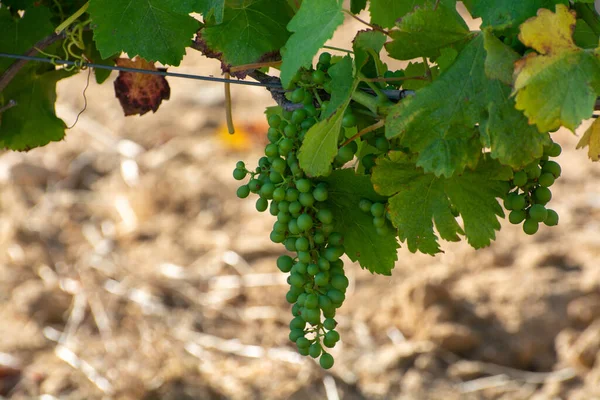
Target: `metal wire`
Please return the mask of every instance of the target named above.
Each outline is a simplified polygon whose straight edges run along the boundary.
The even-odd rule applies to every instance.
[[[8,58],[56,64],[61,65],[70,65],[84,66],[92,68],[103,69],[118,71],[131,72],[172,77],[189,79],[224,83],[228,83],[251,86],[255,86],[275,88],[282,88],[281,84],[275,83],[265,83],[232,79],[221,78],[209,76],[204,76],[171,72],[149,70],[134,68],[114,66],[91,63],[83,63],[67,60],[22,55],[0,52],[0,58]]]

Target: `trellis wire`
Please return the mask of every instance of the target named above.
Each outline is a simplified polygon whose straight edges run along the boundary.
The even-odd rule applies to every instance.
[[[265,83],[232,79],[220,78],[216,77],[187,74],[156,70],[150,70],[135,68],[114,66],[91,63],[83,63],[67,60],[30,56],[0,52],[0,58],[8,58],[56,64],[61,65],[77,66],[81,67],[83,66],[93,68],[127,72],[141,73],[146,74],[189,79],[225,83],[239,84],[241,85],[267,87],[272,88],[282,88],[281,84],[275,83]]]

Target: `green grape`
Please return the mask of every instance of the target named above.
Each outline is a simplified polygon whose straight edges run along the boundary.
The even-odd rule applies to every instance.
[[[246,176],[247,174],[245,170],[241,169],[240,169],[236,167],[233,172],[233,176],[235,180],[243,180]]]
[[[343,117],[342,121],[342,125],[343,127],[348,128],[356,126],[358,121],[357,120],[356,116],[352,113],[348,113]]]
[[[290,275],[290,285],[301,288],[306,282],[303,276],[297,273],[295,273]]]
[[[551,190],[547,188],[542,186],[535,189],[533,193],[533,196],[537,204],[545,204],[549,202],[551,200],[552,196]]]
[[[309,347],[309,355],[313,358],[318,358],[320,355],[322,351],[322,348],[320,344],[315,342]]]
[[[321,356],[319,361],[320,365],[323,369],[330,369],[334,365],[334,361],[333,356],[332,356],[328,353],[324,352]]]
[[[313,118],[308,118],[310,119],[306,119],[301,122],[300,126],[302,130],[306,130],[310,129],[313,125],[315,125],[317,121]]]
[[[268,200],[262,197],[259,197],[256,202],[256,207],[257,211],[262,212],[266,211],[269,205]]]
[[[326,79],[326,76],[324,72],[319,70],[315,70],[312,74],[312,79],[315,84],[320,85],[324,83]]]
[[[532,164],[528,166],[527,166],[525,170],[527,174],[528,178],[533,180],[539,178],[542,172],[540,168],[537,164]]]
[[[299,200],[300,204],[306,207],[312,207],[314,204],[315,199],[312,193],[300,193],[299,198]]]
[[[273,143],[269,144],[265,147],[265,155],[268,157],[274,157],[279,155],[279,149],[277,144]]]
[[[270,235],[270,240],[274,243],[283,243],[286,237],[285,233],[274,231],[272,231]]]
[[[334,330],[331,330],[325,334],[325,339],[327,340],[335,343],[339,341],[340,337],[339,333],[338,332]]]
[[[514,174],[513,179],[513,183],[515,186],[522,187],[526,185],[528,181],[527,173],[524,171],[519,171]]]
[[[311,258],[310,253],[307,251],[298,251],[298,253],[297,253],[299,261],[303,263],[308,264],[312,261]]]
[[[537,222],[532,219],[528,219],[524,222],[523,227],[523,229],[526,234],[531,235],[535,234],[538,230],[539,226],[538,222]]]
[[[547,226],[554,226],[558,225],[559,220],[559,216],[557,212],[551,209],[547,209],[547,216],[544,222]]]
[[[297,235],[301,233],[301,231],[298,226],[297,223],[296,219],[292,219],[288,224],[288,231],[293,235]]]
[[[327,292],[327,297],[329,297],[333,304],[342,304],[345,299],[345,295],[340,291],[336,289],[332,289]]]
[[[294,237],[289,237],[284,240],[284,245],[286,249],[287,250],[291,252],[295,252],[296,250],[295,244],[296,238]]]
[[[298,228],[303,231],[309,231],[313,226],[313,221],[312,217],[308,214],[305,213],[300,215],[297,219]]]
[[[331,338],[327,338],[326,335],[323,339],[323,345],[326,347],[331,348],[335,347],[336,341],[335,341]]]
[[[298,191],[302,193],[306,193],[310,191],[312,187],[310,180],[306,179],[301,179],[296,181],[296,187]]]
[[[283,182],[283,178],[281,174],[275,171],[272,171],[269,175],[269,179],[272,183],[277,184]]]
[[[526,198],[525,196],[521,194],[522,195],[517,195],[513,197],[511,201],[512,209],[515,210],[521,210],[525,208],[526,204]]]
[[[294,303],[292,307],[292,315],[295,316],[300,316],[301,314],[301,307],[298,303]]]
[[[374,154],[368,154],[364,156],[361,161],[363,166],[367,171],[369,170],[374,166],[375,166],[376,155]]]
[[[290,322],[289,326],[292,331],[295,330],[304,330],[306,325],[306,322],[300,317],[294,317]]]
[[[268,121],[269,126],[273,128],[277,128],[280,126],[281,122],[281,117],[278,115],[274,114],[274,115],[269,116]]]
[[[316,308],[312,309],[307,309],[305,308],[303,312],[302,316],[306,321],[312,325],[317,325],[320,321],[321,316],[321,312],[320,309]]]
[[[275,189],[272,196],[274,201],[279,202],[284,201],[286,193],[284,188],[280,187],[279,187]]]
[[[287,292],[286,297],[286,301],[291,304],[295,303],[297,301],[298,295],[297,293],[291,290]]]
[[[331,284],[334,288],[339,290],[343,292],[344,291],[346,290],[349,284],[349,281],[347,277],[343,275],[333,275],[331,278]]]
[[[304,306],[307,294],[305,293],[301,293],[298,297],[296,304],[303,307]],[[303,324],[303,330],[304,328],[305,324],[304,326]],[[302,321],[306,322],[303,320],[302,320]]]
[[[273,170],[283,175],[287,167],[287,165],[286,161],[281,158],[277,158],[272,162],[271,166],[272,170]]]
[[[380,217],[384,216],[385,211],[385,207],[384,204],[380,203],[373,203],[370,210],[371,214],[375,217]]]
[[[340,164],[344,164],[349,161],[353,159],[354,155],[354,153],[351,148],[347,146],[342,146],[338,151],[337,158],[339,159],[340,163]]]
[[[519,224],[524,220],[525,220],[527,215],[525,211],[523,210],[515,210],[510,212],[509,217],[509,221],[513,224]]]
[[[315,276],[314,281],[317,286],[326,286],[329,282],[329,278],[328,273],[324,272],[320,272]]]
[[[318,211],[316,215],[318,220],[325,224],[331,224],[333,221],[333,213],[328,209],[322,209]]]
[[[321,244],[325,243],[325,236],[323,232],[319,231],[316,231],[313,237],[314,244]]]
[[[337,256],[337,250],[335,249],[336,248],[330,247],[326,249],[325,248],[324,256],[328,261],[332,262],[337,260],[338,258],[339,260],[339,256]]]
[[[293,140],[289,139],[290,138],[286,138],[280,141],[279,144],[279,152],[282,156],[289,153],[293,148],[294,144]]]
[[[513,195],[512,197],[510,193],[504,200],[504,208],[507,210],[513,210],[512,199],[513,201],[514,197]]]
[[[320,271],[320,269],[318,265],[316,264],[310,264],[307,269],[307,273],[312,276],[313,276],[317,275]]]
[[[292,138],[296,136],[298,132],[297,126],[290,124],[284,128],[284,135],[288,138]]]
[[[297,262],[292,269],[293,272],[296,272],[302,275],[303,275],[307,273],[307,264],[302,262]]]
[[[374,217],[373,220],[373,225],[378,228],[381,228],[385,226],[385,217]]]
[[[318,297],[315,293],[307,295],[305,303],[305,307],[309,309],[313,309],[317,308],[318,304]]]
[[[274,231],[282,233],[286,233],[288,230],[288,225],[279,221],[276,221],[273,226],[273,231]]]
[[[529,210],[529,217],[536,222],[542,222],[546,219],[547,215],[547,211],[545,207],[543,205],[539,204],[534,204]]]
[[[320,54],[319,59],[319,63],[329,65],[331,62],[331,58],[332,58],[331,54],[327,52],[324,52]]]
[[[236,195],[241,199],[246,198],[248,197],[250,193],[250,189],[248,185],[241,185],[237,190]]]
[[[305,333],[303,329],[302,330],[298,329],[294,329],[293,331],[292,329],[289,335],[289,340],[293,342],[296,342],[299,338],[304,337]]]
[[[292,124],[299,124],[307,118],[307,113],[302,107],[301,109],[297,109],[293,111],[291,119]]]
[[[309,347],[303,348],[305,347],[300,348],[299,346],[298,349],[298,353],[304,356],[308,356],[309,354]]]
[[[296,247],[297,251],[308,251],[310,246],[309,240],[307,238],[303,237],[300,237],[296,239]]]
[[[256,179],[251,179],[248,184],[248,186],[251,192],[254,193],[258,193],[259,190],[262,185],[260,181]]]
[[[308,348],[311,344],[311,342],[306,338],[302,336],[297,339],[296,343],[299,348]]]
[[[384,137],[380,137],[376,139],[375,143],[375,147],[381,152],[385,153],[390,150],[388,149],[390,148],[388,140]]]
[[[329,239],[329,244],[332,246],[339,246],[343,245],[344,241],[343,237],[340,233],[336,232],[334,232],[330,234]]]
[[[562,153],[562,149],[560,145],[557,143],[552,143],[552,144],[545,152],[546,155],[550,157],[557,157]]]
[[[273,128],[269,128],[267,133],[267,137],[270,143],[275,143],[281,138],[281,134],[278,129]]]
[[[302,103],[305,97],[306,93],[304,89],[302,88],[296,88],[292,93],[290,99],[292,102],[298,104],[298,103]]]
[[[236,164],[236,168],[241,169],[245,169],[246,166],[244,162],[242,161],[238,161]]]
[[[547,172],[542,173],[542,174],[538,180],[539,184],[544,187],[549,187],[553,185],[555,181],[554,175],[548,172]]]
[[[335,308],[330,298],[325,295],[319,295],[319,308],[323,310],[324,314],[326,310],[334,310]]]
[[[277,266],[282,272],[286,273],[290,271],[292,267],[293,263],[293,259],[290,257],[286,255],[281,255],[277,260]]]
[[[289,203],[289,211],[292,215],[300,213],[302,209],[302,205],[300,202],[296,201]]]
[[[561,174],[561,168],[559,164],[553,161],[548,161],[546,162],[545,162],[542,168],[542,171],[551,173],[555,178],[558,178]]]
[[[331,331],[332,330],[337,326],[337,322],[332,318],[326,318],[323,323],[324,328]]]
[[[268,182],[262,186],[259,192],[260,196],[265,198],[268,199],[272,199],[275,188],[274,184],[270,182]]]
[[[315,200],[318,201],[323,202],[327,200],[328,196],[328,192],[327,188],[323,187],[318,187],[314,189],[312,193]]]
[[[287,213],[285,214],[289,215],[289,203],[286,201],[281,201],[278,203],[278,207],[280,211],[280,212]],[[285,222],[287,221],[283,221],[281,222]]]
[[[290,203],[295,201],[298,200],[299,195],[299,191],[297,189],[293,188],[288,188],[286,191],[286,195],[285,200]]]
[[[328,271],[330,268],[330,262],[326,259],[322,257],[320,257],[317,262],[318,268],[323,271]]]
[[[359,203],[359,208],[362,210],[360,211],[366,212],[364,213],[370,212],[372,204],[373,204],[370,200],[366,199],[361,199]]]

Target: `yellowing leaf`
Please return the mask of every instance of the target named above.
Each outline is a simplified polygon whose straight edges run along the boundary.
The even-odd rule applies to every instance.
[[[531,18],[521,25],[519,39],[526,45],[536,50],[539,54],[531,53],[515,63],[515,75],[514,94],[516,94],[516,108],[523,111],[531,124],[535,124],[541,132],[552,131],[563,125],[573,131],[584,119],[592,116],[600,74],[600,66],[594,54],[578,47],[572,38],[576,23],[576,17],[565,5],[557,4],[555,13],[545,9],[540,9],[535,17]]]
[[[588,129],[583,136],[577,145],[577,149],[583,148],[588,146],[588,157],[593,161],[600,161],[600,122],[597,118],[593,123]]]

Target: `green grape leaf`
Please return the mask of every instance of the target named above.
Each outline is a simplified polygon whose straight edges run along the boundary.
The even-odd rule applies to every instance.
[[[353,48],[354,52],[356,69],[359,71],[365,66],[371,57],[375,58],[378,56],[386,41],[386,36],[380,32],[372,30],[358,32],[353,41]]]
[[[484,135],[481,140],[485,146],[492,143],[492,155],[501,162],[512,166],[519,167],[540,155],[544,141],[543,136],[527,125],[525,118],[515,109],[510,93],[510,88],[498,80],[489,79],[485,73],[486,52],[484,46],[483,35],[479,34],[461,51],[454,63],[431,84],[418,91],[415,96],[404,100],[392,108],[386,119],[386,134],[388,138],[399,137],[402,145],[418,153],[417,165],[429,173],[449,177],[477,164],[481,151],[480,139],[477,134],[478,130]],[[534,143],[534,147],[520,149],[515,155],[510,152],[519,146]],[[504,142],[508,137],[512,138],[511,144]]]
[[[292,16],[292,10],[285,0],[247,0],[243,2],[235,1],[227,2],[222,23],[218,25],[208,26],[202,30],[202,36],[211,50],[221,52],[224,62],[233,66],[254,63],[259,61],[267,54],[278,51],[286,42],[290,34],[285,28]]]
[[[440,50],[440,56],[434,59],[438,67],[440,72],[442,72],[449,68],[452,65],[459,53],[455,48],[451,47],[447,47]],[[433,75],[433,79],[437,78]]]
[[[193,10],[202,14],[205,20],[214,17],[216,23],[219,24],[223,22],[224,18],[225,0],[195,0],[195,4]]]
[[[387,234],[379,235],[373,223],[372,216],[360,210],[359,205],[360,200],[364,198],[374,201],[380,201],[385,202],[385,198],[376,194],[367,175],[356,175],[352,169],[335,170],[329,177],[323,179],[328,185],[329,198],[326,203],[334,216],[334,229],[344,234],[344,244],[348,257],[353,261],[358,261],[362,267],[374,273],[390,275],[397,259],[397,251],[399,247],[394,230],[390,230]]]
[[[366,8],[367,2],[367,0],[351,0],[351,5],[350,9],[353,14],[357,14],[359,13]]]
[[[473,17],[478,18],[482,18],[482,28],[487,27],[491,27],[495,29],[504,29],[512,27],[516,27],[535,14],[541,8],[554,9],[556,4],[569,4],[568,0],[529,0],[525,1],[505,0],[465,0],[464,3]]]
[[[499,80],[507,85],[512,85],[513,80],[514,64],[520,56],[508,46],[504,45],[489,29],[484,29],[484,45],[487,55],[485,61],[485,72],[488,78]]]
[[[516,93],[516,108],[523,111],[528,118],[530,124],[536,124],[539,130],[544,132],[556,130],[562,125],[573,131],[583,120],[592,116],[596,99],[596,90],[600,83],[600,65],[596,55],[578,47],[573,41],[572,34],[576,24],[575,15],[566,6],[558,4],[555,13],[545,9],[539,10],[538,15],[521,25],[519,38],[523,44],[536,50],[539,54],[531,53],[516,62],[515,69],[514,95]]]
[[[574,41],[577,46],[587,49],[593,49],[599,46],[599,37],[583,19],[577,19],[576,24],[575,30],[573,36]]]
[[[346,107],[340,107],[331,117],[320,121],[311,127],[306,134],[299,152],[298,157],[300,166],[308,176],[327,176],[331,171],[331,165],[337,153],[338,149],[337,145],[341,130],[344,113]]]
[[[505,217],[497,198],[503,197],[509,188],[507,180],[511,178],[512,171],[487,157],[482,157],[475,169],[466,171],[462,174],[451,178],[437,177],[418,168],[406,154],[399,152],[391,152],[388,158],[380,157],[373,169],[372,180],[375,190],[382,195],[390,196],[388,209],[394,226],[398,228],[399,239],[406,242],[411,253],[418,251],[433,255],[441,251],[434,229],[434,225],[440,237],[448,241],[460,241],[459,235],[465,235],[469,244],[475,248],[487,247],[495,237],[495,232],[501,228],[497,217]],[[460,213],[464,227],[460,226],[452,213],[452,206]]]
[[[137,55],[148,60],[158,61],[165,64],[178,65],[184,56],[186,47],[190,45],[192,38],[199,26],[198,21],[188,15],[192,10],[182,10],[178,0],[129,0],[125,6],[121,0],[90,0],[88,11],[91,17],[94,28],[94,39],[101,54],[104,59],[122,51],[127,52],[131,58]]]
[[[113,56],[106,59],[103,59],[93,39],[93,32],[89,31],[83,32],[83,39],[85,46],[84,53],[89,60],[93,63],[97,64],[110,66],[114,66],[115,64],[116,55]],[[94,72],[97,84],[100,84],[107,80],[112,72],[111,70],[98,68],[94,68]]]
[[[335,113],[339,107],[345,107],[348,103],[352,94],[357,86],[358,82],[354,77],[353,64],[351,56],[346,56],[332,66],[330,68],[328,72],[331,78],[331,98],[327,109],[321,118],[326,119]]]
[[[427,0],[370,0],[370,5],[369,10],[371,17],[371,23],[378,25],[385,28],[391,28],[395,26],[397,20],[398,20],[411,11],[417,6],[422,6]]]
[[[22,69],[0,94],[0,107],[13,100],[17,105],[0,114],[0,148],[22,151],[26,151],[36,147],[43,146],[52,141],[60,141],[64,138],[65,124],[55,113],[56,91],[56,82],[73,74],[65,70],[52,70],[48,72],[39,72],[32,67]]]
[[[6,8],[0,8],[0,25],[2,33],[0,36],[0,51],[8,53],[21,54],[33,47],[38,41],[50,35],[53,31],[54,27],[51,21],[51,14],[49,8],[40,6],[26,10],[22,18],[14,18]],[[10,66],[15,61],[7,58],[0,58],[0,73]]]
[[[588,146],[588,156],[591,160],[595,162],[600,161],[600,120],[596,119],[592,124],[586,131],[576,146],[577,150]]]
[[[471,32],[465,22],[455,8],[454,1],[447,5],[443,2],[438,3],[431,1],[404,16],[398,23],[396,29],[390,31],[390,35],[393,40],[385,45],[390,57],[401,60],[408,60],[419,57],[435,57],[440,55],[440,49],[466,40]]]
[[[285,45],[285,52],[282,57],[283,61],[281,67],[281,79],[284,87],[288,87],[293,77],[301,67],[310,65],[314,56],[327,40],[331,38],[337,27],[343,23],[344,17],[342,10],[342,0],[303,0],[302,4],[299,10],[289,23],[287,29],[293,33]]]
[[[405,77],[415,77],[419,79],[407,79],[402,82],[402,88],[408,90],[418,90],[431,84],[433,82],[428,79],[425,79],[427,74],[427,68],[423,62],[410,62],[404,70]],[[436,67],[429,67],[432,75],[432,81],[439,76],[439,69]]]

